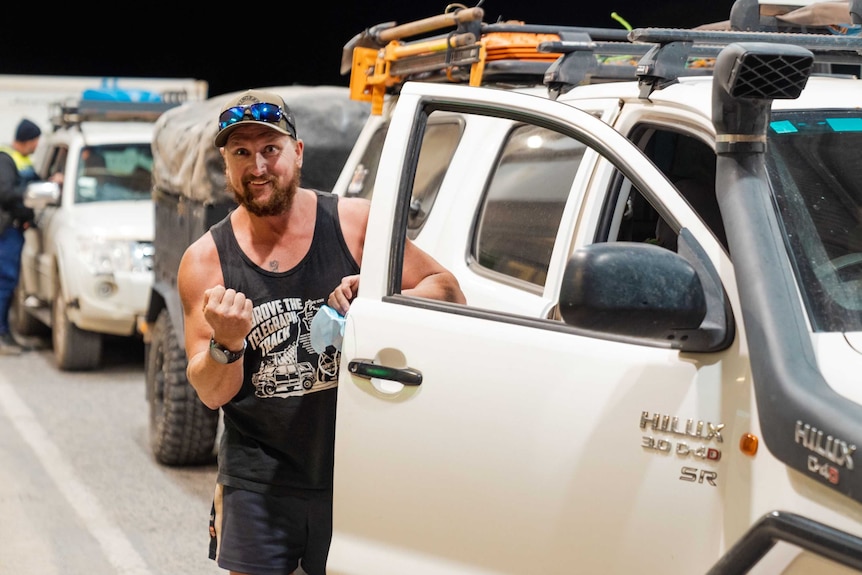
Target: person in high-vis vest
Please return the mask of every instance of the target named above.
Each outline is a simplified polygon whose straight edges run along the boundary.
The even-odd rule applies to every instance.
[[[39,180],[31,161],[31,156],[37,148],[42,131],[37,124],[25,118],[21,120],[16,129],[15,138],[10,146],[0,146],[0,355],[16,355],[21,353],[22,348],[17,342],[11,332],[9,322],[9,312],[14,292],[19,279],[21,254],[24,242],[24,231],[33,224],[34,215],[33,210],[24,206],[23,199],[25,189],[28,183]],[[60,178],[53,178],[59,183]]]

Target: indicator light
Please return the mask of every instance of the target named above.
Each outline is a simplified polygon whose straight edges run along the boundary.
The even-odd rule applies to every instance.
[[[743,453],[750,456],[754,456],[758,449],[759,441],[758,437],[750,433],[746,433],[742,435],[739,443],[740,449]]]

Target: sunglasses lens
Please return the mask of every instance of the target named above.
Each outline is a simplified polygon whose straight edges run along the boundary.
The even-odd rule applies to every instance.
[[[277,123],[281,121],[283,112],[279,106],[272,104],[263,102],[253,104],[249,106],[238,106],[230,108],[222,113],[219,118],[219,129],[223,129],[230,125],[242,120],[247,113],[255,120],[270,123]]]
[[[265,103],[261,103],[253,104],[248,108],[252,116],[255,120],[271,123],[278,123],[281,119],[282,115],[282,111],[280,107],[273,104]]]
[[[234,107],[222,112],[219,118],[219,128],[222,129],[236,122],[241,120],[246,109],[242,107]]]

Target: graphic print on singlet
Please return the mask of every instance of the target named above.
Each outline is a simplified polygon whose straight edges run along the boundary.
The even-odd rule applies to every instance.
[[[255,305],[253,312],[253,326],[247,338],[249,347],[260,351],[261,361],[257,371],[252,376],[252,383],[255,388],[255,395],[262,398],[299,396],[332,388],[337,386],[339,358],[340,352],[331,346],[318,356],[310,344],[310,325],[315,315],[324,302],[323,298],[304,301],[300,298],[281,298]],[[286,349],[281,346],[287,341],[291,342]]]

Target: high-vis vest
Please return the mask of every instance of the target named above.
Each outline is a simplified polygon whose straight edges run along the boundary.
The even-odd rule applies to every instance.
[[[13,148],[8,146],[0,146],[0,152],[5,153],[12,158],[17,168],[19,177],[18,184],[23,185],[29,182],[38,180],[32,161],[30,156],[25,156]]]

